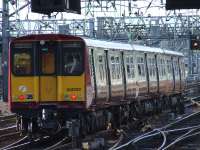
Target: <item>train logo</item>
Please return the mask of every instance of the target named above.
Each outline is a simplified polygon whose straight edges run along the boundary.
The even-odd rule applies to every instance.
[[[27,87],[24,85],[20,85],[22,86],[19,86],[18,90],[24,93],[27,91]]]

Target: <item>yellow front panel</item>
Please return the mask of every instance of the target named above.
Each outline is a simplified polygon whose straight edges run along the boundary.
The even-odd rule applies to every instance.
[[[11,78],[11,90],[12,96],[11,94],[12,100],[12,102],[37,102],[39,99],[39,84],[38,86],[39,77],[28,76],[22,77],[22,76],[20,77],[12,75]],[[19,97],[24,97],[24,100],[23,98],[19,99],[21,98]]]
[[[58,101],[84,101],[85,99],[85,74],[80,75],[82,76],[58,76]]]
[[[40,79],[40,102],[55,101],[57,100],[57,84],[56,86],[57,82],[57,77],[55,76],[41,76]]]

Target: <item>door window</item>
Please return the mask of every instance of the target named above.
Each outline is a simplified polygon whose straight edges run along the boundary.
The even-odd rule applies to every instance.
[[[47,51],[42,51],[41,56],[41,70],[42,74],[54,74],[55,72],[55,54],[53,50],[54,49],[50,49]]]
[[[58,44],[54,42],[47,42],[43,45],[39,44],[38,48],[39,47],[40,58],[39,63],[40,61],[40,74],[43,75],[49,75],[56,74],[56,54],[59,50],[58,48]]]

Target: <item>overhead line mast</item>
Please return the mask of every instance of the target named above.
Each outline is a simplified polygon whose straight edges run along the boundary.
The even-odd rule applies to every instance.
[[[9,23],[9,3],[8,5],[9,1],[7,0],[3,0],[3,4],[2,21],[2,63],[3,77],[2,75],[3,79],[3,101],[7,101],[8,99],[8,57],[9,41],[10,36]]]

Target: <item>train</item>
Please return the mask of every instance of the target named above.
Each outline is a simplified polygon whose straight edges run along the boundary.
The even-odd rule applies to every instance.
[[[83,135],[110,127],[117,128],[122,124],[132,120],[136,117],[142,115],[161,111],[170,108],[177,110],[183,107],[183,94],[185,87],[185,70],[184,55],[178,52],[157,48],[126,43],[99,40],[69,35],[55,34],[39,34],[37,35],[29,35],[13,39],[10,43],[9,56],[9,88],[8,93],[10,110],[18,115],[17,126],[19,130],[30,133],[37,132],[43,130],[49,131],[64,128],[75,131],[77,135]]]

